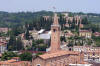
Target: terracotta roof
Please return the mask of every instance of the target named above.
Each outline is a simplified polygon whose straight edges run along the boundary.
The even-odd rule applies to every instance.
[[[6,32],[10,29],[7,28],[0,28],[0,32]]]
[[[14,57],[11,59],[21,59],[18,57]]]
[[[26,51],[22,50],[18,52],[22,53],[26,52],[35,53],[46,53],[46,51],[28,51],[24,50]]]
[[[95,32],[94,35],[96,36],[100,36],[100,32]]]
[[[16,60],[8,60],[6,61],[1,61],[0,64],[6,64],[14,62],[16,62]]]
[[[44,59],[54,58],[55,57],[67,55],[71,54],[74,55],[79,54],[79,52],[73,51],[65,51],[61,50],[56,52],[52,53],[54,52],[44,54],[39,56],[40,57]]]
[[[12,66],[16,64],[17,66],[22,64],[25,63],[30,63],[27,61],[20,61],[12,60],[8,60],[6,61],[0,61],[0,65],[7,64],[8,65],[12,65]]]
[[[74,34],[72,33],[65,33],[66,36],[74,36]]]
[[[0,42],[0,47],[2,45],[6,45],[8,43],[6,42]]]
[[[78,32],[93,32],[90,30],[81,30]]]

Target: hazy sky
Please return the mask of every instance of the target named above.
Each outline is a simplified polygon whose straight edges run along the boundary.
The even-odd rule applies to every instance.
[[[51,7],[55,6],[57,11],[65,11],[78,12],[82,11],[83,12],[87,12],[100,13],[100,0],[0,0],[0,11],[16,12],[23,11],[34,11],[47,10],[51,11],[54,9]]]

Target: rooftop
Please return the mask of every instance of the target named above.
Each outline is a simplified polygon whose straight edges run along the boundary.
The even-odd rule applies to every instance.
[[[6,45],[8,43],[6,42],[0,42],[0,47],[2,45]]]
[[[40,39],[50,39],[50,35],[48,34],[40,34]]]
[[[42,33],[46,30],[44,29],[40,29],[42,30],[38,31],[38,33]]]
[[[16,64],[16,66],[27,63],[30,63],[27,61],[17,61],[12,59],[10,60],[4,61],[0,61],[0,65],[6,65],[4,64],[8,65],[12,65],[12,66]]]
[[[46,53],[45,54],[38,56],[44,59],[54,58],[55,57],[67,55],[75,55],[79,54],[79,52],[73,51],[65,51],[61,50],[56,52]]]
[[[90,30],[81,30],[78,32],[93,32]]]
[[[100,32],[95,32],[94,35],[96,36],[100,36]]]

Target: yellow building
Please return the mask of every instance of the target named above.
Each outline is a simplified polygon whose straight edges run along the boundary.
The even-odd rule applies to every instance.
[[[80,38],[81,37],[90,38],[92,37],[92,31],[90,30],[80,30],[79,33]]]

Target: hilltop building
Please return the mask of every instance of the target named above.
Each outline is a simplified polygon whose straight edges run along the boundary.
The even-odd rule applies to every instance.
[[[84,27],[82,23],[82,17],[77,15],[78,16],[70,16],[72,17],[67,16],[63,17],[66,19],[66,23],[65,26],[67,27],[71,27],[72,26],[71,23],[74,23],[77,27],[79,25],[80,28],[83,28]]]
[[[50,16],[43,16],[44,20],[48,21],[46,20],[50,19]]]
[[[92,31],[90,30],[80,30],[79,33],[80,38],[81,37],[90,38],[92,37]]]
[[[79,64],[83,63],[83,53],[74,51],[71,51],[61,50],[60,45],[60,30],[61,28],[58,22],[58,18],[56,13],[54,16],[54,21],[52,26],[51,24],[51,42],[50,51],[42,55],[39,55],[39,57],[33,59],[32,62],[32,66],[68,66],[70,64]]]

